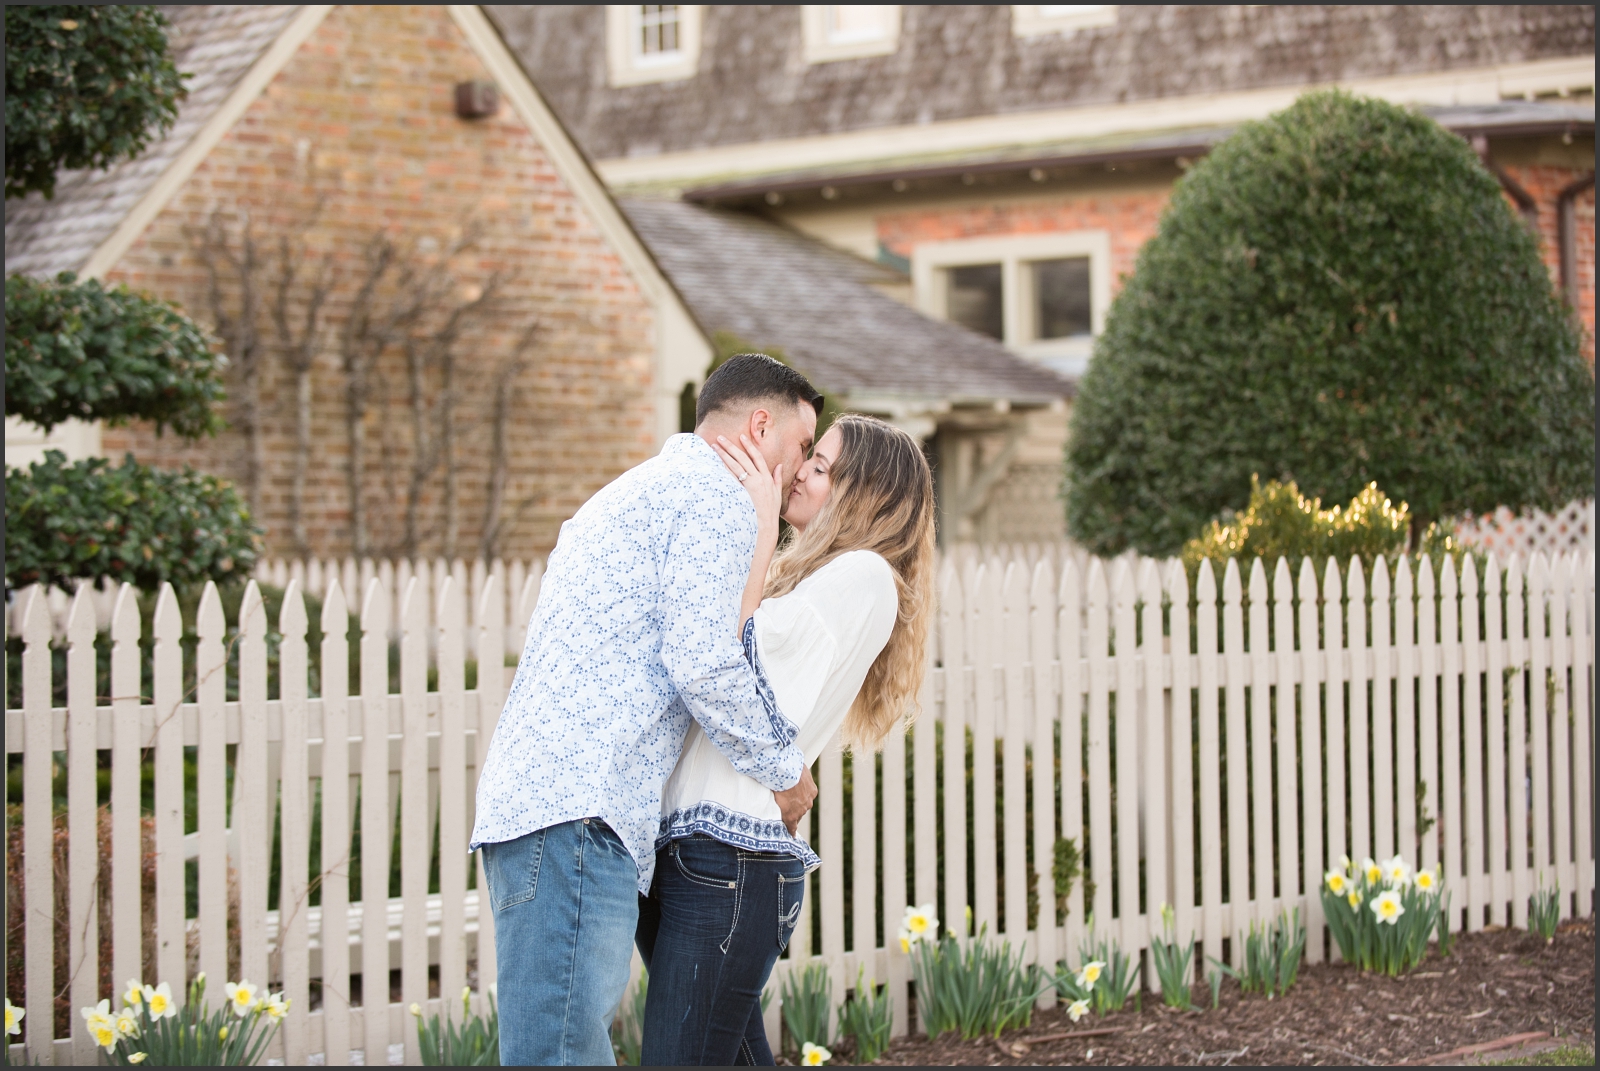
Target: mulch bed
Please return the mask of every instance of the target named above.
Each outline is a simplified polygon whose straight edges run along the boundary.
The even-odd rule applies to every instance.
[[[1593,1050],[1595,1017],[1595,931],[1593,918],[1565,924],[1550,945],[1524,932],[1501,929],[1460,937],[1451,957],[1430,956],[1414,974],[1398,979],[1362,974],[1342,963],[1303,967],[1297,985],[1285,996],[1271,1000],[1242,993],[1231,980],[1223,985],[1220,1008],[1211,1010],[1209,989],[1196,986],[1195,1001],[1205,1010],[1183,1013],[1170,1011],[1146,993],[1143,1008],[1070,1023],[1063,1007],[1036,1014],[1030,1028],[968,1043],[948,1033],[934,1043],[919,1035],[898,1040],[877,1063],[898,1065],[1199,1064],[1214,1066],[1316,1064],[1384,1065],[1441,1056],[1459,1048],[1540,1031]],[[1044,1042],[1043,1035],[1108,1028],[1116,1034]],[[833,1063],[849,1063],[848,1046],[840,1045]]]

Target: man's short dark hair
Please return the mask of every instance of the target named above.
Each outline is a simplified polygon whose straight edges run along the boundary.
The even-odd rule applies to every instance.
[[[754,403],[771,399],[783,399],[793,404],[805,403],[811,405],[820,417],[823,407],[823,398],[803,375],[768,355],[757,353],[741,353],[730,357],[711,373],[701,389],[696,406],[696,425],[703,423],[711,413],[735,407],[739,402]]]

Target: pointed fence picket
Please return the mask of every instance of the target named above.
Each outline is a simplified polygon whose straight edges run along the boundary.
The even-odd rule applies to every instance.
[[[1076,959],[1090,926],[1136,958],[1162,933],[1160,906],[1171,903],[1177,939],[1198,938],[1201,954],[1238,961],[1238,934],[1252,922],[1298,907],[1309,928],[1308,959],[1338,954],[1323,927],[1318,887],[1338,858],[1393,855],[1440,866],[1456,930],[1525,924],[1530,893],[1559,886],[1562,916],[1594,911],[1594,555],[1507,560],[1227,563],[1220,579],[1208,561],[1192,577],[1179,562],[1091,560],[1065,547],[960,551],[942,563],[920,716],[888,737],[880,759],[828,749],[817,766],[816,844],[826,863],[770,987],[811,961],[824,963],[842,1000],[861,974],[895,995],[894,1033],[909,1031],[910,963],[895,939],[904,905],[933,903],[944,927],[1010,941],[1045,970]],[[286,587],[276,622],[254,582],[232,622],[209,585],[187,624],[170,587],[157,593],[147,641],[134,591],[78,591],[54,625],[46,591],[19,591],[7,621],[22,642],[20,708],[6,711],[6,750],[22,756],[22,859],[25,919],[52,919],[64,877],[70,976],[56,976],[53,925],[24,926],[22,1059],[93,1062],[86,1034],[50,1038],[54,993],[82,1006],[102,998],[102,948],[117,980],[245,977],[284,991],[296,1008],[269,1055],[297,1065],[316,1055],[335,1065],[402,1044],[408,1063],[419,1059],[407,1004],[454,1010],[464,987],[480,1012],[496,968],[481,865],[465,858],[476,779],[510,682],[504,654],[518,650],[537,600],[543,563],[329,562],[263,566],[256,580]],[[1060,837],[1082,851],[1083,873],[1058,909],[1053,865]],[[96,771],[110,763],[109,861],[102,861]],[[65,644],[65,707],[52,707],[51,643]],[[52,765],[64,760],[67,798],[61,834],[52,820]],[[95,643],[110,644],[110,695],[96,696]],[[308,597],[320,600],[320,647],[308,645]],[[360,641],[352,680],[347,624],[357,602]],[[139,792],[143,764],[155,784],[148,805]],[[52,851],[63,832],[67,848],[58,872]]]

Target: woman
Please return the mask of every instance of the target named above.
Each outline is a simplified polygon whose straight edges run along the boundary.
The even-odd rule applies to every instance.
[[[823,436],[791,487],[777,487],[754,445],[722,442],[718,452],[756,501],[760,535],[738,625],[759,677],[770,684],[780,710],[796,727],[796,740],[811,764],[836,733],[859,754],[876,749],[895,723],[912,710],[921,683],[933,600],[934,536],[932,476],[917,442],[904,432],[872,418],[847,414]],[[735,771],[695,725],[664,791],[656,875],[650,896],[641,900],[637,943],[650,973],[643,1032],[642,1064],[772,1065],[760,1004],[761,992],[802,911],[806,873],[821,864],[808,845],[785,829],[771,792]],[[796,535],[775,559],[780,504]]]

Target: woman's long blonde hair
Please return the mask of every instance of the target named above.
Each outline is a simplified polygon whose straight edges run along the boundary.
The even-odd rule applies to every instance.
[[[830,472],[832,490],[828,500],[806,529],[780,550],[769,573],[764,594],[769,597],[790,593],[802,580],[842,554],[863,549],[877,553],[892,567],[898,594],[898,617],[887,643],[873,663],[842,727],[841,735],[848,747],[875,750],[901,716],[914,717],[926,666],[926,653],[934,602],[935,536],[933,483],[930,468],[917,441],[907,433],[871,416],[846,414],[834,422],[842,436],[841,451]]]

